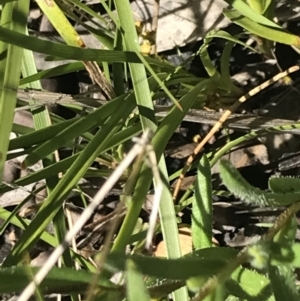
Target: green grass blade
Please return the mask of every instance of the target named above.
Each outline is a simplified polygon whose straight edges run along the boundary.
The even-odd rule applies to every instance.
[[[29,148],[37,144],[41,144],[41,143],[50,139],[58,133],[65,129],[69,126],[75,122],[79,120],[79,118],[75,118],[68,120],[55,124],[43,129],[36,131],[34,131],[11,140],[9,146],[9,150],[15,150],[21,148]]]
[[[95,275],[87,271],[81,270],[75,272],[74,269],[68,268],[58,268],[54,267],[48,274],[45,279],[41,284],[40,287],[45,294],[56,293],[63,293],[67,294],[74,293],[84,293],[87,289],[94,276]],[[19,292],[23,290],[29,281],[28,272],[27,267],[14,267],[10,268],[4,268],[0,269],[0,293],[10,293]],[[100,288],[112,290],[116,290],[119,288],[117,286],[104,279],[99,279],[98,284]],[[38,270],[38,268],[30,268],[34,275]]]
[[[242,46],[251,50],[256,53],[257,53],[257,50],[249,45],[248,45],[242,41],[237,38],[238,37],[233,36],[227,32],[222,30],[213,30],[209,32],[206,37],[209,38],[221,38],[232,42],[236,44],[242,45]]]
[[[31,166],[50,153],[65,145],[66,141],[71,141],[77,137],[91,129],[103,124],[106,118],[107,118],[116,111],[117,107],[121,105],[123,101],[124,107],[128,103],[122,100],[124,97],[122,96],[109,102],[102,107],[72,123],[69,126],[47,141],[33,150],[30,155],[26,158],[24,162],[24,166]],[[128,108],[129,107],[133,108],[132,104],[128,104]]]
[[[171,98],[177,102],[157,76],[147,64],[147,63],[139,53],[138,37],[133,21],[131,9],[128,1],[120,0],[116,0],[115,2],[118,13],[123,34],[124,41],[126,46],[126,50],[136,52],[140,59],[146,65],[129,64],[132,79],[137,103],[140,109],[140,116],[143,129],[149,128],[153,132],[155,132],[157,128],[152,100],[146,74],[145,66],[147,65],[148,69],[152,75],[154,79],[158,81],[160,85]],[[167,238],[168,255],[172,257],[176,257],[180,256],[180,252],[176,222],[172,221],[166,224],[164,223],[165,219],[162,219],[163,225],[163,233],[166,240]],[[167,198],[164,205],[168,207],[174,211],[172,199],[169,193],[165,189],[162,195],[169,194]],[[182,300],[186,300],[187,295],[177,291],[177,297],[175,296],[176,301],[180,295]],[[165,211],[164,206],[160,206],[160,211],[161,215],[170,214],[170,211]],[[160,164],[166,174],[166,169],[163,157]],[[172,232],[172,236],[165,232],[166,229]],[[168,244],[169,239],[172,245]],[[173,206],[170,208],[170,203]]]
[[[30,220],[21,218],[16,216],[11,216],[11,212],[10,212],[3,208],[0,208],[0,217],[4,220],[10,219],[10,223],[22,229],[24,229],[30,224]],[[54,247],[57,246],[57,242],[54,236],[53,236],[46,232],[45,232],[41,235],[41,239],[49,244],[49,245]]]
[[[281,28],[268,27],[264,25],[255,22],[248,18],[243,16],[237,11],[225,10],[224,12],[225,16],[229,18],[233,22],[244,28],[248,31],[259,36],[275,42],[277,42],[298,47],[300,47],[300,38],[296,35],[289,33]]]
[[[30,223],[32,221],[15,216],[11,216],[11,212],[3,208],[0,208],[0,217],[4,220],[10,219],[10,223],[20,228],[21,229],[25,230]],[[83,266],[87,269],[91,271],[95,271],[95,270],[94,266],[81,256],[72,252],[72,257],[75,259]],[[57,245],[57,241],[54,236],[51,235],[47,232],[43,232],[40,238],[45,242],[51,246],[54,247],[58,246]]]
[[[37,110],[33,110],[32,112],[34,124],[36,130],[47,128],[51,125],[51,121],[49,112],[46,106]],[[22,64],[22,73],[23,77],[27,77],[37,73],[37,69],[35,63],[34,57],[32,51],[24,50],[24,54]],[[48,194],[54,189],[58,182],[58,175],[54,175],[46,179],[47,190]],[[43,167],[47,167],[56,162],[55,154],[50,152],[47,157],[43,161]],[[26,85],[26,87],[38,90],[42,88],[40,81],[36,81]],[[35,105],[37,101],[33,100],[29,100],[30,105]]]
[[[209,81],[210,80],[205,80],[197,85],[181,99],[180,104],[184,111],[180,111],[177,107],[173,107],[169,114],[163,119],[152,141],[152,144],[156,153],[157,158],[160,158],[164,150],[169,139],[179,125],[187,111],[192,105],[199,92],[204,90]],[[132,201],[129,206],[129,209],[113,247],[113,252],[123,252],[130,238],[138,217],[145,197],[148,191],[152,179],[151,172],[147,166],[143,166],[140,177],[137,183]]]
[[[70,73],[82,70],[86,69],[85,68],[82,62],[72,62],[74,63],[69,63],[58,66],[50,69],[44,70],[23,78],[20,81],[20,85],[24,85],[41,79],[48,78],[61,75]]]
[[[226,90],[232,92],[230,93],[239,97],[243,94],[243,90],[235,85],[233,83],[231,79],[230,70],[230,58],[232,49],[234,45],[234,43],[230,41],[229,40],[226,44],[222,53],[220,65],[221,72],[220,81],[220,87],[224,89],[226,92]]]
[[[217,80],[218,79],[220,75],[210,58],[208,51],[209,43],[210,39],[206,39],[205,38],[204,43],[200,48],[199,53],[201,61],[209,77],[214,78]]]
[[[254,131],[251,132],[228,143],[216,152],[214,152],[213,157],[211,160],[211,166],[215,165],[218,160],[225,154],[234,147],[246,141],[272,133],[277,133],[283,131],[287,131],[300,128],[300,124],[298,123],[294,123],[290,124],[272,127],[265,129]],[[211,153],[208,157],[210,158],[212,155]]]
[[[12,44],[26,49],[45,54],[67,59],[72,59],[80,61],[97,61],[101,62],[105,61],[110,63],[117,62],[131,62],[140,63],[139,59],[135,53],[119,51],[95,49],[83,49],[76,47],[44,40],[18,33],[3,27],[0,27],[0,40],[6,43]]]
[[[197,178],[195,188],[195,195],[193,199],[192,208],[192,232],[193,244],[195,249],[200,249],[212,246],[212,195],[211,174],[209,161],[204,154],[199,163],[198,167]]]
[[[56,43],[21,34],[0,26],[0,41],[18,46],[30,50],[48,55],[71,60],[86,61],[95,61],[101,63],[105,61],[109,63],[121,62],[142,63],[136,54],[136,53],[126,51],[91,49],[82,49],[78,47],[69,46],[64,44]],[[148,57],[144,59],[152,66],[162,68],[162,71],[174,71],[176,68],[167,62],[162,62],[159,60]]]
[[[227,3],[231,5],[236,9],[244,16],[257,23],[271,27],[277,28],[281,28],[280,25],[279,25],[265,17],[261,14],[254,10],[242,0],[225,0]]]
[[[220,248],[214,247],[210,248],[202,249],[194,253],[177,259],[170,259],[137,255],[128,256],[121,253],[114,253],[109,255],[105,264],[105,268],[111,271],[125,271],[127,258],[132,260],[142,274],[155,277],[162,279],[185,280],[191,277],[196,276],[202,276],[206,278],[213,276],[225,266],[227,262],[235,257],[239,253],[235,250],[230,248]]]
[[[10,133],[12,129],[13,119],[17,96],[16,98],[17,89],[19,85],[20,73],[20,69],[23,53],[23,49],[12,45],[6,45],[2,42],[0,45],[1,55],[4,56],[0,65],[2,74],[1,79],[0,113],[1,126],[0,127],[0,135],[1,139],[0,148],[0,181],[2,178],[2,173],[6,159],[9,142]],[[3,6],[1,14],[1,24],[4,20],[8,25],[12,32],[25,33],[29,8],[29,0],[25,0],[21,1],[8,2]]]
[[[166,246],[168,258],[180,258],[181,254],[180,244],[178,234],[178,229],[177,225],[176,216],[173,199],[168,186],[163,185],[163,189],[159,209],[159,213],[161,225],[162,232]],[[174,300],[183,300],[181,301],[189,300],[188,295],[187,289],[184,287],[174,292],[173,296]],[[167,167],[164,160],[160,160],[158,166],[161,173],[166,180],[168,177]]]
[[[128,105],[123,107],[123,110],[117,110],[105,125],[97,133],[94,138],[86,147],[66,173],[52,192],[44,202],[41,208],[27,229],[23,234],[3,264],[5,266],[10,266],[16,264],[21,260],[24,250],[30,250],[41,235],[49,223],[58,211],[65,199],[72,189],[84,175],[87,170],[95,159],[106,145],[111,138],[107,133],[113,134],[121,127],[118,125],[119,121],[127,117],[134,107],[133,98],[130,103],[128,100]]]
[[[155,117],[153,105],[150,91],[145,68],[142,64],[135,64],[129,63],[130,70],[137,104],[147,110],[140,111],[140,116],[143,129],[144,130],[147,128],[151,130],[154,133],[157,127],[155,121]],[[139,50],[138,38],[132,15],[131,8],[128,0],[115,0],[115,3],[122,30],[124,42],[126,46],[126,51],[138,52]]]
[[[18,186],[24,186],[58,174],[58,173],[66,171],[73,163],[80,154],[81,152],[75,154],[58,162],[46,167],[39,171],[33,172],[29,175],[16,180],[14,184]],[[123,143],[138,135],[141,131],[141,124],[136,124],[121,131],[115,134],[107,145],[103,151],[104,152],[112,148],[117,146],[121,143]],[[85,177],[92,177],[96,176],[103,177],[107,177],[111,174],[110,170],[96,170],[98,171],[89,170],[85,173]],[[0,185],[0,193],[4,193],[13,189],[14,188],[4,185]],[[90,141],[91,139],[87,140]]]
[[[56,2],[51,0],[49,1],[36,0],[36,1],[40,8],[47,17],[53,26],[66,43],[67,44],[72,46],[83,47],[85,46],[82,41],[80,36],[78,34],[65,15],[56,3]]]

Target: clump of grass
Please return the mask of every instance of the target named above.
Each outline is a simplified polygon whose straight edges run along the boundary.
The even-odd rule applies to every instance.
[[[273,181],[270,186],[273,192],[262,191],[249,185],[229,163],[221,162],[221,177],[230,192],[249,203],[254,203],[259,206],[272,206],[290,205],[260,241],[239,252],[230,248],[213,247],[212,242],[212,194],[210,168],[227,150],[264,132],[254,132],[229,143],[213,155],[203,158],[198,164],[198,172],[194,195],[187,201],[187,194],[179,202],[182,206],[175,207],[169,187],[167,167],[163,154],[169,140],[191,107],[206,107],[208,97],[212,95],[239,97],[242,91],[231,82],[229,71],[230,52],[234,44],[245,44],[224,31],[214,30],[207,34],[202,47],[192,58],[199,54],[209,77],[200,80],[184,69],[185,63],[176,68],[158,56],[145,56],[140,53],[137,34],[128,0],[115,0],[117,14],[113,14],[106,2],[102,3],[115,26],[108,31],[106,20],[97,15],[91,8],[78,1],[35,1],[66,43],[58,43],[28,36],[26,21],[29,9],[29,0],[5,2],[2,6],[0,30],[1,70],[0,125],[0,174],[1,180],[5,162],[22,154],[27,155],[21,166],[24,170],[42,159],[44,168],[21,178],[10,185],[2,183],[0,187],[1,193],[42,180],[46,182],[47,196],[36,210],[33,220],[18,216],[19,205],[12,213],[1,207],[0,216],[4,221],[1,234],[9,222],[25,230],[0,267],[0,293],[22,293],[19,300],[27,300],[34,292],[40,301],[49,293],[69,294],[72,299],[124,300],[167,299],[171,292],[173,300],[299,300],[299,295],[293,271],[299,266],[299,244],[295,242],[295,214],[299,209],[298,197],[299,191],[296,181],[287,179],[289,190],[284,190],[287,182]],[[40,79],[86,69],[93,81],[98,85],[107,101],[79,99],[61,104],[78,113],[77,117],[67,121],[49,112],[42,94],[40,100],[33,96],[26,104],[18,94],[19,88],[41,89]],[[76,252],[76,248],[70,246],[70,242],[111,188],[121,177],[124,188],[103,249],[96,257],[96,265]],[[285,31],[270,19],[274,8],[270,1],[263,6],[249,5],[241,1],[228,1],[234,8],[224,10],[225,15],[248,32],[267,40],[262,51],[270,53],[271,44],[277,42],[299,47],[299,37]],[[91,176],[110,178],[81,215],[82,222],[67,229],[63,206],[66,199],[82,179]],[[152,182],[154,182],[156,200],[153,206],[152,231],[162,232],[167,248],[168,259],[140,255],[137,251],[144,247],[146,235],[145,225],[138,227],[139,215]],[[195,251],[185,257],[181,256],[176,215],[177,211],[192,202],[192,238]],[[40,239],[56,249],[43,269],[31,268],[26,255],[30,253]],[[37,72],[32,51],[75,61],[52,69]],[[21,126],[14,128],[19,136],[9,141],[16,108],[23,105],[32,113],[35,127],[31,130]],[[106,49],[87,49],[67,17],[79,22],[104,45]],[[227,41],[222,57],[220,73],[213,64],[207,50],[213,38],[221,38]],[[156,119],[153,101],[161,97],[169,97],[174,103],[167,116],[160,120]],[[74,152],[67,158],[60,161],[55,154],[63,147],[73,148]],[[110,281],[111,276],[119,271],[125,279],[125,284],[116,284]],[[125,144],[142,133],[142,139],[136,140],[132,150],[125,154]],[[115,231],[124,205],[126,214],[119,231]],[[86,15],[87,19],[83,21],[73,11],[74,7]],[[85,21],[95,17],[96,30],[87,25]],[[133,254],[124,254],[128,244],[135,246]],[[103,168],[97,170],[90,168],[94,162],[101,162]],[[50,235],[46,229],[51,222],[55,231]],[[61,254],[62,267],[53,267]],[[159,211],[159,223],[155,224],[156,210]],[[75,143],[84,138],[84,145]],[[74,271],[79,265],[83,270]],[[130,82],[126,81],[129,72]],[[148,135],[152,131],[153,139]]]

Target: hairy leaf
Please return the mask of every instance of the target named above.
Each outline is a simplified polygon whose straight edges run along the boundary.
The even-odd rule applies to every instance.
[[[284,300],[295,301],[300,299],[300,296],[297,290],[297,288],[295,282],[295,276],[291,268],[285,265],[275,265],[277,266],[270,265],[269,270],[269,275],[270,281],[272,286],[276,301],[280,301]]]
[[[269,180],[269,188],[272,192],[277,193],[287,193],[300,192],[300,178],[292,177],[271,177]]]
[[[263,191],[254,187],[247,182],[241,175],[238,171],[230,162],[225,160],[221,160],[220,165],[220,175],[224,184],[228,189],[232,193],[248,204],[250,204],[261,207],[265,207],[269,206],[272,207],[277,206],[288,205],[296,202],[300,200],[300,192],[290,193],[271,193]]]

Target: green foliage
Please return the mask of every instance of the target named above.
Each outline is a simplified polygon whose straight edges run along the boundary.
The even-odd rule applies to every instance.
[[[197,180],[195,187],[195,195],[193,199],[192,206],[192,231],[193,245],[196,250],[212,246],[212,196],[211,175],[209,162],[205,154],[199,162]]]
[[[250,258],[250,264],[255,268],[261,270],[267,270],[270,281],[274,294],[275,300],[299,300],[299,294],[295,282],[295,276],[293,270],[297,265],[294,259],[298,256],[294,249],[299,246],[294,242],[297,228],[297,220],[293,214],[289,218],[285,217],[285,222],[275,236],[273,243],[263,241],[248,247],[247,251]],[[273,193],[265,192],[253,187],[243,179],[239,172],[235,168],[232,164],[227,161],[222,161],[220,171],[221,177],[224,183],[231,192],[249,204],[253,204],[261,207],[273,205],[273,206],[292,203],[300,200],[299,195],[299,179],[290,177],[278,178],[271,177],[269,181],[269,186]]]
[[[126,264],[127,268],[127,282],[127,299],[130,301],[149,301],[150,297],[143,280],[143,276],[138,270],[136,267],[134,262],[130,259],[129,259]]]
[[[71,291],[80,293],[80,292],[84,293],[92,280],[93,274],[87,271],[78,271],[74,272],[74,269],[68,268],[61,269],[59,268],[53,268],[47,276],[45,280],[41,286],[41,289],[49,294],[54,292],[59,293],[66,293]],[[20,267],[12,267],[8,268],[0,268],[0,293],[7,293],[18,292],[24,289],[30,278],[30,273],[35,274],[38,270],[38,268]],[[118,286],[114,285],[109,281],[104,279],[100,279],[97,284],[100,287],[105,290],[119,290]]]
[[[300,178],[292,177],[271,177],[269,180],[269,188],[272,192],[277,193],[291,193],[300,191]]]
[[[273,290],[275,298],[276,301],[285,300],[289,300],[294,301],[299,300],[300,296],[300,295],[295,284],[296,281],[295,276],[292,270],[292,269],[287,266],[283,265],[280,265],[276,266],[270,265],[268,272],[269,277]]]
[[[295,257],[297,257],[293,248],[295,244],[294,241],[298,225],[297,220],[295,216],[292,216],[286,224],[277,234],[274,238],[274,242],[272,255],[268,267],[268,273],[271,285],[273,289],[274,294],[276,301],[283,300],[299,300],[300,296],[298,290],[296,286],[296,281],[294,271],[295,264],[294,266],[293,262]]]
[[[140,225],[138,234],[134,232],[145,198],[154,179],[147,160],[142,159],[134,180],[130,183],[133,167],[129,167],[119,178],[121,185],[125,183],[126,215],[119,231],[112,241],[112,250],[106,245],[108,255],[103,252],[98,271],[91,263],[68,246],[63,256],[64,266],[52,268],[38,287],[43,294],[50,293],[69,294],[74,301],[78,298],[77,293],[85,294],[93,283],[91,295],[98,300],[144,300],[166,298],[171,294],[174,301],[190,300],[186,287],[190,290],[193,300],[249,300],[253,301],[276,300],[299,300],[299,294],[295,282],[294,269],[300,267],[300,244],[295,243],[297,203],[300,199],[300,180],[296,178],[270,178],[268,191],[263,191],[250,185],[229,162],[222,161],[220,165],[221,178],[230,192],[248,204],[261,207],[291,205],[263,239],[240,252],[231,248],[212,247],[212,195],[219,193],[228,196],[229,192],[216,192],[212,190],[210,167],[227,151],[247,140],[266,134],[268,130],[252,132],[227,144],[216,152],[203,157],[198,164],[197,180],[193,197],[182,201],[175,206],[170,192],[168,179],[173,179],[179,174],[169,175],[164,159],[164,152],[168,142],[190,108],[208,106],[217,108],[231,104],[244,92],[232,82],[229,71],[231,51],[237,45],[250,48],[240,38],[221,30],[213,30],[206,35],[203,46],[177,68],[159,57],[143,56],[139,50],[138,39],[128,1],[116,0],[117,14],[111,13],[109,1],[101,1],[114,26],[109,30],[108,21],[79,0],[58,0],[51,6],[52,1],[36,1],[63,39],[66,44],[49,41],[28,35],[26,23],[30,1],[2,1],[0,25],[0,83],[1,87],[0,104],[0,179],[5,161],[26,154],[23,169],[43,159],[44,168],[22,177],[10,185],[0,183],[0,194],[45,179],[48,194],[32,220],[19,217],[17,213],[26,200],[10,212],[0,207],[0,217],[5,221],[0,228],[1,235],[9,222],[24,231],[0,268],[0,294],[16,292],[20,293],[40,269],[21,265],[26,257],[40,239],[54,248],[62,241],[66,231],[65,220],[62,209],[66,199],[77,187],[82,178],[97,177],[109,177],[124,156],[114,150],[124,150],[128,142],[150,127],[154,134],[151,144],[159,162],[158,167],[164,184],[159,209],[159,219],[156,231],[161,231],[167,246],[167,258],[155,258],[137,254],[125,255],[126,246],[133,243],[142,245],[146,235],[144,225]],[[74,119],[67,120],[49,113],[38,96],[25,102],[17,97],[18,88],[40,88],[39,80],[82,70],[90,60],[104,69],[106,81],[115,88],[109,101],[104,104],[100,101],[91,102],[83,96],[74,103],[61,104],[78,114]],[[287,32],[271,18],[274,8],[274,1],[227,0],[233,8],[224,10],[225,15],[249,33],[269,40],[299,47],[299,37]],[[195,252],[182,257],[178,237],[178,220],[175,214],[192,203],[192,236]],[[78,34],[66,16],[80,24],[105,45],[108,49],[88,49],[84,47]],[[68,59],[74,62],[37,73],[32,51],[49,55],[51,60]],[[16,106],[29,105],[35,124],[34,129],[12,124]],[[175,103],[165,118],[157,119],[152,101],[162,97],[168,97]],[[215,38],[227,41],[221,56],[220,70],[215,66],[209,55],[209,47]],[[185,65],[198,55],[209,77],[204,79],[194,76],[185,70]],[[72,155],[58,162],[54,158],[54,153],[61,148],[75,149]],[[116,271],[126,278],[126,282],[117,285],[108,280]],[[45,231],[50,223],[54,224],[55,236]],[[9,136],[12,129],[17,132],[18,137],[10,141]],[[97,170],[91,167],[94,162],[101,162],[101,169]],[[97,20],[91,27],[88,22],[92,16]],[[74,271],[75,262],[85,269]],[[77,139],[84,139],[85,144],[75,145]],[[209,103],[211,96],[217,97],[217,103]],[[286,126],[271,129],[275,131],[287,130]],[[78,18],[80,12],[85,12],[85,19]],[[113,72],[112,79],[108,71],[111,63]],[[132,89],[127,81],[129,77],[132,83]]]
[[[250,262],[251,266],[259,270],[263,270],[267,267],[269,260],[270,252],[270,248],[268,243],[264,241],[261,242],[250,246],[249,247],[247,251],[250,258]]]
[[[261,207],[289,205],[294,203],[300,200],[300,192],[297,191],[298,188],[295,188],[294,192],[279,193],[267,192],[263,191],[252,186],[245,180],[237,170],[229,161],[221,160],[220,167],[220,174],[223,182],[226,186],[233,194],[247,203],[253,205]]]

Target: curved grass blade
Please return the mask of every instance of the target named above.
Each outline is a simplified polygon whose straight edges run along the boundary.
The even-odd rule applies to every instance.
[[[210,82],[210,80],[204,80],[195,86],[191,91],[181,98],[180,103],[184,111],[180,111],[177,107],[173,107],[168,114],[162,121],[158,128],[157,132],[152,140],[152,144],[154,148],[157,158],[160,158],[165,148],[167,142],[184,117],[188,109],[192,106],[195,99],[199,93],[201,93]],[[150,186],[152,178],[151,172],[145,164],[141,171],[140,177],[136,185],[132,201],[129,206],[129,210],[122,225],[113,247],[113,252],[123,252],[130,238],[144,201],[146,195]]]
[[[50,139],[37,147],[30,153],[23,163],[24,167],[31,166],[50,153],[65,145],[66,142],[70,141],[91,129],[104,123],[107,118],[116,111],[116,108],[122,104],[124,107],[128,107],[133,109],[133,102],[126,104],[130,101],[124,101],[124,97],[122,96],[109,102],[105,105],[86,116],[81,118],[76,121],[72,123],[66,128]]]
[[[226,44],[222,53],[220,64],[221,73],[220,76],[220,87],[222,87],[226,92],[226,90],[238,97],[239,97],[243,94],[243,90],[239,88],[232,82],[230,72],[230,57],[232,49],[234,45],[233,41],[228,41]]]
[[[16,180],[13,184],[19,186],[24,186],[58,174],[58,173],[66,171],[73,163],[77,159],[81,152],[81,151],[77,153],[56,163],[46,167],[39,171],[33,172],[26,176]],[[120,144],[125,142],[138,135],[142,130],[140,124],[136,124],[117,133],[113,136],[107,146],[103,151],[104,152]],[[110,175],[112,171],[104,170],[95,171],[91,170],[87,170],[84,177],[93,177],[97,176],[106,177]],[[4,185],[0,185],[0,193],[4,193],[9,191],[14,188]]]
[[[296,35],[289,33],[281,28],[275,28],[266,26],[255,22],[248,18],[243,16],[237,11],[229,10],[224,11],[225,16],[229,18],[233,22],[244,28],[248,31],[261,37],[277,42],[298,47],[300,47],[300,38]]]
[[[13,249],[3,264],[3,266],[9,266],[17,264],[22,259],[22,255],[25,250],[30,250],[58,211],[65,199],[72,189],[84,175],[87,170],[98,155],[111,139],[111,137],[120,127],[119,122],[128,116],[134,107],[133,97],[128,100],[128,105],[123,107],[123,110],[116,110],[108,121],[97,133],[94,138],[86,147],[66,173],[55,188],[47,198],[29,226],[18,241]],[[110,136],[106,134],[110,132]]]
[[[37,52],[62,58],[71,60],[86,61],[95,61],[100,63],[104,62],[113,63],[117,62],[119,63],[123,62],[142,63],[135,53],[126,51],[91,49],[82,49],[77,47],[69,46],[64,44],[56,43],[21,34],[0,26],[0,41]],[[165,70],[174,71],[175,67],[168,62],[162,62],[159,60],[148,57],[144,59],[151,65],[156,66]]]
[[[4,220],[10,219],[10,223],[24,230],[27,228],[31,221],[26,219],[21,218],[16,216],[11,216],[11,212],[3,208],[0,208],[0,217]],[[76,260],[83,266],[87,269],[91,271],[95,271],[95,267],[89,262],[84,258],[78,254],[77,254],[72,251],[72,255],[75,260]],[[48,244],[53,247],[57,247],[57,242],[54,236],[50,235],[48,232],[44,231],[41,235],[41,239]]]
[[[277,28],[281,29],[280,25],[279,25],[265,17],[264,16],[253,9],[242,0],[225,0],[227,3],[231,5],[237,10],[244,16],[257,23],[271,27]],[[263,1],[259,0],[256,2],[261,2]],[[250,0],[252,1],[256,1],[256,0]]]
[[[69,63],[65,64],[49,69],[38,72],[32,75],[28,76],[25,77],[20,80],[20,85],[24,85],[41,79],[48,78],[64,74],[66,74],[82,70],[86,69],[85,68],[82,62],[71,62],[73,63]]]

